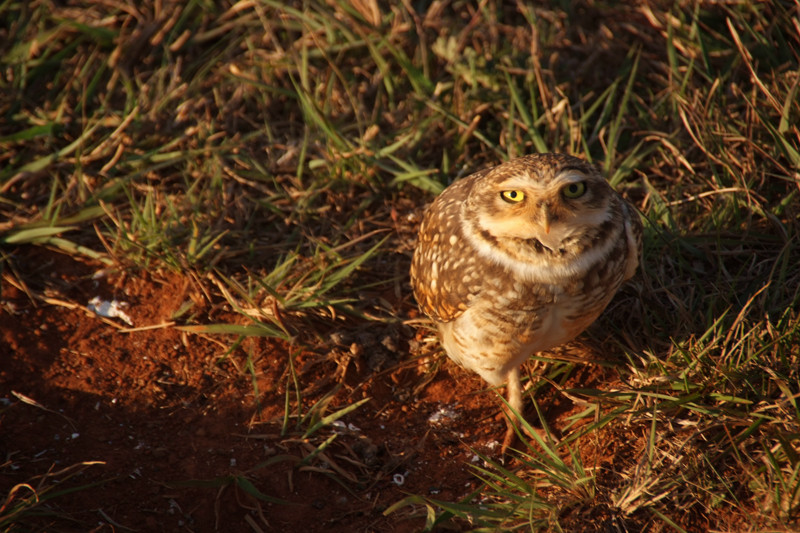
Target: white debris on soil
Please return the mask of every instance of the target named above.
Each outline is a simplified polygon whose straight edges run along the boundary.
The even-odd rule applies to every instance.
[[[105,277],[109,274],[109,269],[100,269],[95,272],[92,276],[92,280],[97,280],[101,279]]]
[[[352,434],[361,432],[360,428],[351,423],[346,424],[340,420],[334,420],[331,424],[335,433],[340,434]]]
[[[440,406],[434,413],[429,416],[428,421],[429,424],[441,424],[454,419],[458,418],[459,414],[458,411],[456,411],[449,406]]]
[[[128,304],[125,302],[120,302],[116,300],[108,301],[100,299],[100,297],[96,296],[87,304],[88,309],[100,316],[108,318],[119,318],[132,327],[133,323],[130,317],[124,312],[123,308],[127,308]]]

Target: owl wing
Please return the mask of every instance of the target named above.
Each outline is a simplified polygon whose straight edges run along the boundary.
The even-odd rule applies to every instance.
[[[481,284],[475,252],[464,237],[461,228],[463,213],[461,209],[473,183],[489,170],[474,174],[456,182],[445,190],[428,209],[423,219],[411,267],[411,280],[415,296],[422,311],[437,322],[448,322],[455,319],[468,309],[469,303],[480,290]]]

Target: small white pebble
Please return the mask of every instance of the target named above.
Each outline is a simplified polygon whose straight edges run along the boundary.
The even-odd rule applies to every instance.
[[[108,318],[119,318],[132,327],[133,325],[132,319],[125,313],[123,309],[128,307],[127,302],[120,302],[116,300],[108,301],[103,300],[96,296],[87,304],[87,308],[91,311],[100,316]]]
[[[433,424],[441,424],[446,421],[455,419],[459,416],[458,412],[454,410],[448,406],[440,406],[435,412],[428,417],[428,423]]]

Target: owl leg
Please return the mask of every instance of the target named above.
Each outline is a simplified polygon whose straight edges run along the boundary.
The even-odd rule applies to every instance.
[[[514,420],[519,422],[522,415],[523,400],[522,397],[522,389],[519,368],[514,368],[509,374],[507,380],[507,396],[508,404],[512,409],[505,408],[507,429],[501,450],[501,454],[504,455],[507,449],[513,441],[515,437]]]
[[[509,373],[507,381],[507,401],[511,409],[505,408],[507,428],[500,454],[505,455],[506,450],[510,446],[514,439],[516,434],[514,427],[514,421],[516,421],[523,431],[531,438],[536,440],[536,438],[525,426],[521,424],[522,420],[523,404],[522,387],[519,368],[516,368]],[[533,428],[532,429],[544,443],[549,441],[553,444],[557,444],[559,440],[552,436],[549,436],[543,431]],[[515,411],[519,416],[515,415]]]

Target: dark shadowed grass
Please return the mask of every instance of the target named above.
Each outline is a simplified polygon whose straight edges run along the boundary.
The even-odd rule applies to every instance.
[[[43,522],[79,523],[79,521],[51,506],[53,502],[73,492],[85,490],[104,484],[102,481],[76,483],[74,479],[94,465],[105,464],[101,461],[86,461],[56,470],[52,468],[48,471],[34,477],[27,483],[20,483],[9,488],[0,497],[0,527],[4,531],[25,531],[36,527]],[[7,469],[12,464],[8,460],[2,467]]]
[[[460,502],[437,502],[413,495],[402,502],[426,513],[429,529],[458,517],[479,528],[579,530],[597,526],[633,530],[791,530],[800,512],[798,373],[800,279],[799,13],[797,3],[555,3],[534,7],[498,2],[381,6],[374,2],[239,2],[129,5],[115,2],[62,5],[36,1],[2,3],[0,39],[0,270],[14,278],[14,251],[21,245],[47,246],[131,269],[171,269],[203,280],[209,300],[226,302],[242,318],[237,324],[182,323],[194,333],[275,336],[313,347],[333,323],[400,322],[412,307],[406,275],[418,210],[452,180],[508,158],[532,152],[559,151],[579,155],[599,165],[614,186],[638,206],[647,222],[642,270],[599,322],[619,359],[617,379],[601,388],[564,390],[584,405],[551,455],[535,447],[524,451],[514,469],[489,461],[475,473],[486,485]],[[287,397],[285,429],[304,433],[326,419],[302,410],[302,397]],[[382,301],[375,293],[393,288],[397,302]]]

